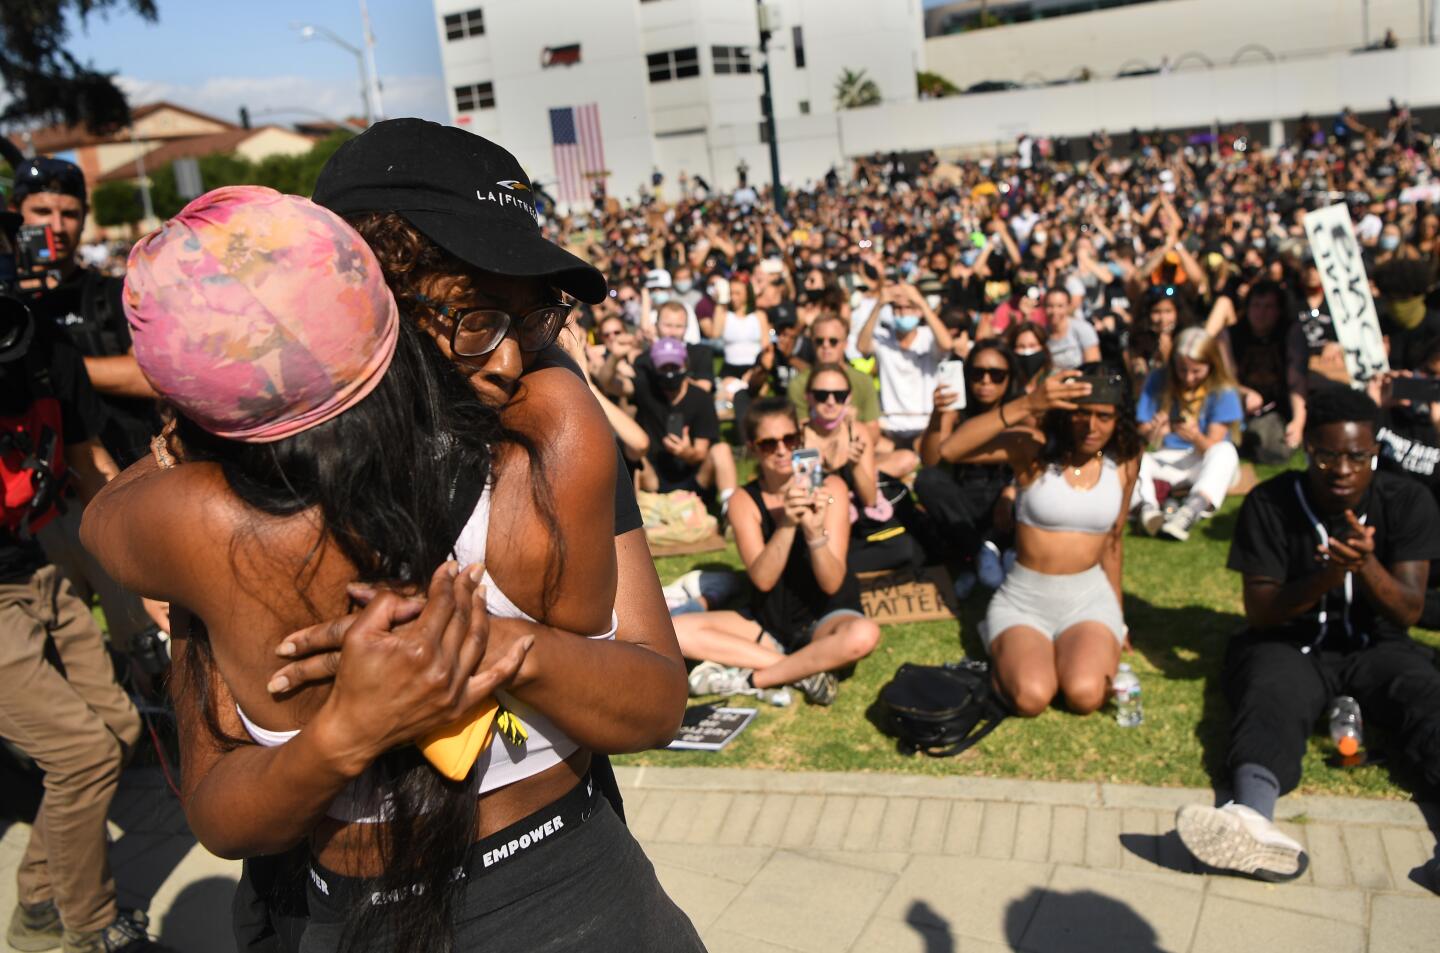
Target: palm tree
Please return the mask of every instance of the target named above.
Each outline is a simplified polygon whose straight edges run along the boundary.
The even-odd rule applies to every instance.
[[[856,71],[845,69],[836,84],[836,104],[838,109],[848,109],[879,104],[882,100],[882,94],[876,83],[868,77],[864,69]]]

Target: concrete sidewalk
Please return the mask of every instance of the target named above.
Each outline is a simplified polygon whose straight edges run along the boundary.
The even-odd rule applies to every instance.
[[[1108,785],[705,769],[621,768],[630,822],[671,894],[692,917],[713,953],[838,953],[846,950],[925,953],[1193,951],[1197,953],[1361,951],[1392,953],[1440,950],[1440,898],[1419,886],[1412,873],[1436,854],[1435,838],[1416,804],[1329,798],[1286,798],[1279,807],[1286,831],[1307,845],[1313,864],[1300,882],[1277,886],[1198,872],[1172,832],[1174,811],[1180,804],[1209,801],[1210,792]],[[124,902],[150,908],[153,932],[185,953],[229,953],[230,892],[240,865],[213,858],[190,838],[177,804],[155,771],[127,771],[114,812],[112,855]],[[0,911],[13,905],[14,868],[28,830],[17,823],[0,836]]]

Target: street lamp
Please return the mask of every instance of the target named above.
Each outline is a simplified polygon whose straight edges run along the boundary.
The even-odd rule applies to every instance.
[[[364,52],[323,26],[301,23],[292,23],[291,28],[298,31],[302,40],[318,38],[325,39],[355,56],[360,76],[364,120],[367,127],[371,124],[373,116],[371,100],[372,83],[366,57]]]

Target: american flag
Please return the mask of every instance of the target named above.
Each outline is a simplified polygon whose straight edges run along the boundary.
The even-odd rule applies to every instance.
[[[552,139],[552,151],[558,184],[560,202],[570,204],[586,203],[590,198],[592,177],[604,172],[605,160],[598,104],[592,103],[574,107],[553,108],[549,110]]]

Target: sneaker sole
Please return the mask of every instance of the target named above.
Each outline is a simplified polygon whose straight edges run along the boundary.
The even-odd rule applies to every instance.
[[[1138,521],[1141,532],[1148,537],[1156,537],[1162,528],[1163,522],[1163,516],[1158,513],[1147,519],[1142,518]]]
[[[63,944],[62,937],[58,936],[29,934],[17,934],[12,932],[7,934],[6,940],[10,947],[22,953],[42,953],[46,951],[60,949]]]
[[[1167,524],[1168,525],[1162,525],[1159,531],[1159,535],[1176,541],[1183,542],[1188,541],[1190,533],[1188,530]]]
[[[1239,819],[1215,809],[1188,806],[1180,809],[1176,821],[1177,832],[1183,844],[1197,860],[1214,869],[1238,872],[1267,882],[1278,883],[1291,881],[1303,875],[1308,867],[1308,855],[1304,852],[1260,842],[1246,830]]]

